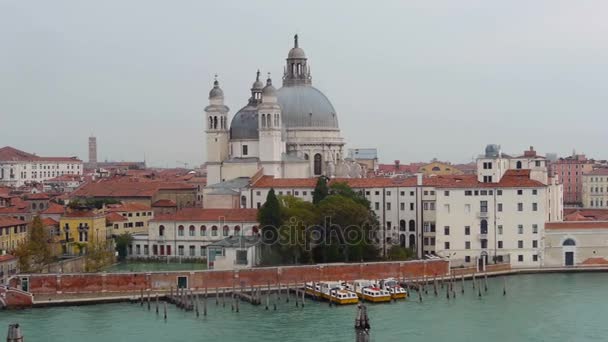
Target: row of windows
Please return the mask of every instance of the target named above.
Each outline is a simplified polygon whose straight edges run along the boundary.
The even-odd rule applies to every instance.
[[[605,177],[590,177],[590,181],[593,182],[601,182],[608,181],[608,177],[604,178]]]
[[[27,231],[27,227],[24,225],[19,225],[21,226],[5,227],[0,227],[0,236],[5,235],[9,235],[11,231],[11,227],[14,234],[26,233]]]
[[[520,262],[524,262],[524,255],[518,255],[517,257],[517,261]],[[538,256],[537,254],[533,254],[532,257],[532,261],[537,262],[538,260]],[[470,263],[471,261],[471,256],[465,256],[465,261],[466,263]]]
[[[524,240],[518,240],[517,243],[517,248],[520,249],[526,248],[524,246]],[[444,249],[449,251],[450,247],[450,243],[451,242],[448,241],[444,242]],[[465,241],[465,249],[469,250],[470,248],[471,250],[471,241]],[[538,248],[538,240],[532,240],[532,248]],[[503,241],[497,241],[497,248],[502,250],[503,246]],[[481,240],[482,246],[482,248],[487,248],[487,240]],[[433,241],[434,243],[434,239],[433,237]]]
[[[207,250],[205,246],[201,246],[197,247],[192,245],[187,247],[188,253],[185,252],[186,248],[184,245],[178,245],[178,256],[201,257],[206,257],[207,253]],[[136,244],[134,252],[132,246],[129,246],[130,249],[129,254],[136,255],[142,255],[146,256],[150,254],[150,249],[148,245],[142,245]],[[152,252],[153,255],[171,255],[171,246],[169,245],[165,246],[161,245],[162,246],[153,245]]]
[[[208,234],[211,236],[218,236],[218,230],[219,230],[217,226],[212,226],[209,234],[207,228],[204,224],[197,229],[194,225],[190,225],[188,229],[188,236],[207,236]],[[222,236],[230,236],[230,227],[226,225],[222,227]],[[180,236],[185,236],[185,232],[186,230],[184,225],[178,226],[177,235]],[[233,227],[232,231],[234,235],[241,235],[241,227],[237,225]],[[159,236],[165,236],[165,226],[160,224],[158,232]],[[259,229],[255,225],[252,229],[252,235],[257,234]]]
[[[423,226],[425,232],[435,232],[435,222],[425,222]],[[480,234],[488,234],[488,228],[486,220],[482,220],[480,227]],[[524,224],[517,224],[517,234],[524,234]],[[538,224],[531,224],[531,230],[533,234],[538,234]],[[471,235],[471,226],[464,226],[464,235]],[[449,236],[451,232],[450,226],[444,226],[444,235]],[[497,235],[503,235],[503,225],[497,225]]]
[[[152,212],[136,212],[136,217],[143,216],[152,216]],[[133,213],[132,212],[126,213],[126,212],[121,214],[123,215],[121,216],[126,217],[133,217]]]

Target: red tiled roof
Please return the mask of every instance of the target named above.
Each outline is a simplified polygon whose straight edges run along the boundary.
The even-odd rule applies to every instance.
[[[608,168],[598,168],[590,172],[585,173],[584,175],[599,176],[608,176]]]
[[[111,212],[131,212],[144,211],[148,211],[152,208],[150,206],[140,203],[122,203],[124,204],[112,205],[108,205],[108,211]]]
[[[545,223],[545,230],[574,230],[597,229],[608,229],[608,221],[569,221],[567,222],[549,222]]]
[[[238,222],[257,222],[257,209],[214,209],[192,208],[185,208],[178,211],[174,214],[161,215],[156,217],[153,221],[161,222],[166,221],[190,221],[211,222],[215,221]]]
[[[176,207],[177,205],[175,202],[167,199],[162,199],[157,201],[152,204],[152,207]]]
[[[0,148],[0,160],[5,161],[50,161],[57,162],[61,161],[66,162],[82,162],[76,157],[42,157],[29,153],[19,150],[9,146],[4,147]]]
[[[565,218],[564,221],[576,221],[576,219],[568,219],[569,216],[574,218],[579,217],[583,217],[589,220],[598,221],[608,221],[608,209],[570,209],[566,208],[564,211]]]
[[[606,258],[599,257],[595,257],[593,258],[589,258],[583,261],[582,264],[585,265],[608,265],[608,260],[604,259]]]
[[[14,256],[9,254],[4,254],[6,255],[0,255],[0,262],[4,262],[11,261],[16,259],[18,258]]]
[[[49,202],[49,204],[48,208],[41,212],[44,214],[63,214],[65,210],[65,208],[61,205],[54,202]]]
[[[71,197],[151,197],[161,190],[192,190],[197,189],[195,185],[182,182],[174,182],[154,181],[150,180],[146,181],[136,178],[130,178],[124,181],[114,179],[88,183],[73,192]]]
[[[50,199],[49,195],[45,193],[36,193],[32,194],[28,194],[24,196],[25,200],[46,200]]]
[[[124,221],[128,221],[128,219],[116,212],[111,212],[107,214],[106,215],[106,219],[108,223],[120,222]]]
[[[72,211],[68,211],[63,214],[63,217],[71,218],[86,217],[95,217],[104,216],[100,212],[93,210],[70,210]]]
[[[56,228],[59,224],[59,222],[51,218],[47,218],[49,217],[41,219],[42,223],[44,227],[55,226]]]
[[[306,188],[315,187],[317,180],[316,178],[275,178],[272,176],[263,176],[255,182],[254,187],[259,188]]]
[[[44,181],[45,183],[50,182],[69,181],[81,181],[83,176],[74,174],[64,174]]]
[[[10,227],[18,225],[22,225],[27,224],[26,222],[12,217],[2,216],[0,216],[0,227]]]

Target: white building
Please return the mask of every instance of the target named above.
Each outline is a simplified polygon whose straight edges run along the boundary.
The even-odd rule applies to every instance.
[[[240,235],[236,236],[231,236],[207,246],[207,265],[208,269],[223,270],[249,268],[259,265],[261,261],[261,238],[257,235],[249,236]]]
[[[135,258],[168,258],[205,259],[207,255],[207,246],[232,236],[258,236],[257,209],[216,209],[184,208],[173,214],[159,215],[148,222],[148,234],[134,234],[132,243],[129,249],[129,256]]]
[[[75,157],[42,157],[7,146],[0,149],[0,185],[18,187],[30,183],[41,183],[47,180],[63,175],[82,175],[83,171],[83,165],[82,161]]]
[[[224,103],[224,94],[216,78],[209,95],[209,105],[205,108],[206,118],[207,184],[213,184],[240,177],[251,177],[259,171],[277,178],[305,178],[318,175],[359,177],[365,172],[359,164],[344,160],[343,152],[344,142],[341,136],[336,111],[327,97],[312,85],[312,79],[308,61],[303,49],[299,47],[297,34],[294,39],[294,47],[288,52],[283,79],[283,85],[279,90],[275,89],[269,76],[265,85],[261,82],[259,70],[251,89],[251,95],[246,106],[240,109],[232,118],[229,125],[229,109]]]
[[[543,238],[544,222],[563,220],[563,188],[556,180],[542,174],[543,159],[534,156],[518,157],[514,161],[507,157],[494,158],[494,144],[480,158],[478,175],[457,175],[399,178],[369,178],[365,179],[333,178],[331,182],[345,182],[363,194],[368,199],[382,226],[379,235],[385,237],[378,241],[384,251],[394,243],[416,249],[419,258],[430,253],[452,259],[454,264],[470,265],[483,260],[488,263],[509,259],[514,267],[528,267],[541,265],[543,257]],[[249,187],[241,189],[241,206],[249,208],[258,208],[263,204],[270,189],[274,188],[277,195],[291,195],[311,201],[316,179],[280,179],[270,176],[263,176],[253,180]],[[541,166],[537,166],[536,160],[541,161]],[[524,165],[534,169],[523,169]]]

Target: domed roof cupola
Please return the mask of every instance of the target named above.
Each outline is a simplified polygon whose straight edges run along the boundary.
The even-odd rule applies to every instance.
[[[269,97],[271,97],[274,99],[276,99],[276,90],[272,84],[272,81],[269,74],[266,86],[263,88],[262,93],[264,100]],[[269,101],[265,101],[263,102],[267,102]]]
[[[213,88],[210,90],[209,95],[209,99],[223,99],[224,95],[223,90],[220,88],[218,78],[217,80],[217,75],[215,75],[214,83],[213,84]]]
[[[311,85],[311,77],[309,68],[307,64],[307,59],[303,49],[299,47],[298,36],[297,33],[294,37],[294,47],[289,51],[284,71],[283,82],[283,86],[304,85]]]
[[[264,85],[262,81],[260,79],[260,71],[258,70],[256,74],[256,79],[252,86],[251,91],[251,97],[249,100],[249,104],[253,106],[254,106],[260,103],[262,98],[262,92]]]

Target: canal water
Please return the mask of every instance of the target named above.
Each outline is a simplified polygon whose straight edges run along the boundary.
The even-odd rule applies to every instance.
[[[444,290],[435,298],[431,288],[421,304],[413,299],[397,303],[368,305],[372,329],[372,341],[450,341],[454,342],[499,341],[605,341],[608,337],[608,273],[579,273],[570,274],[519,275],[507,277],[507,296],[502,296],[503,278],[488,279],[489,289],[480,300],[470,281],[465,283],[465,295],[460,294],[461,282],[456,283],[457,299],[446,300]],[[280,302],[277,311],[265,311],[264,305],[255,307],[245,303],[241,304],[239,313],[232,312],[230,304],[215,306],[215,299],[208,300],[208,317],[196,318],[194,313],[181,311],[169,306],[167,322],[158,316],[154,313],[154,303],[151,312],[137,304],[108,304],[91,306],[47,308],[0,312],[0,324],[3,340],[9,323],[17,322],[21,324],[26,341],[84,341],[88,342],[107,341],[264,341],[317,341],[356,341],[353,327],[356,306],[329,307],[327,303],[307,300],[304,308],[296,308],[293,298],[289,303]]]

